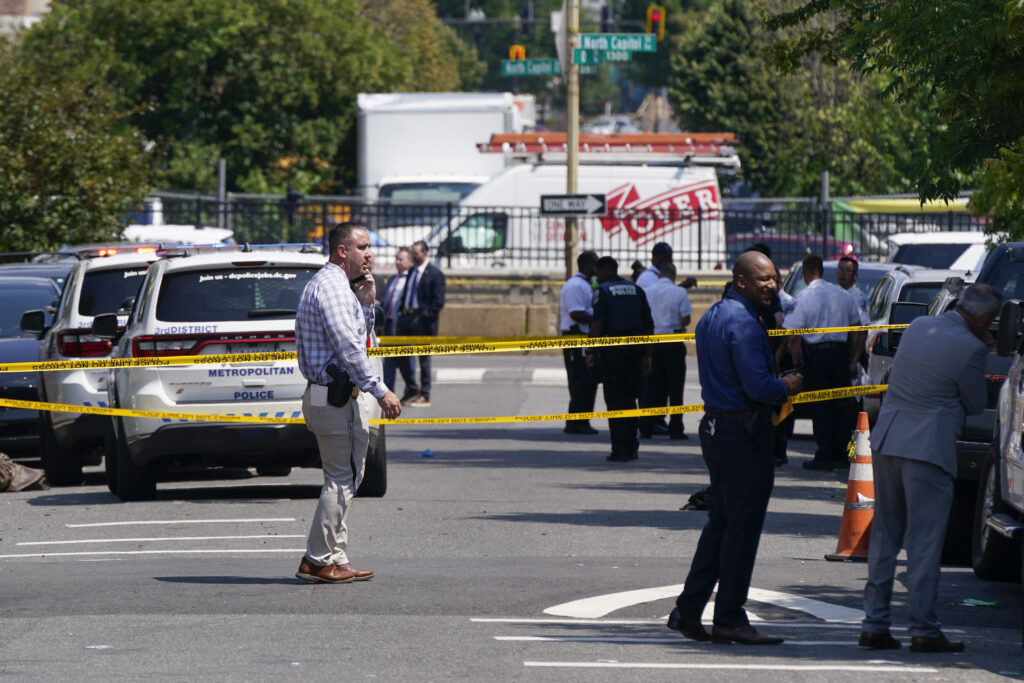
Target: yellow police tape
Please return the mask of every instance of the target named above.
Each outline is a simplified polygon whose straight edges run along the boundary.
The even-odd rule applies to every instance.
[[[393,419],[371,419],[370,424],[397,425],[485,424],[598,419],[667,415],[703,412],[703,404],[583,413],[517,416]],[[0,406],[13,408],[127,417],[215,422],[304,424],[304,420],[300,418],[241,415],[222,415],[142,411],[126,409],[49,403],[0,398]],[[888,385],[871,385],[855,387],[845,387],[802,393],[793,397],[793,403],[803,403],[844,398],[885,391]]]
[[[496,341],[492,338],[484,338],[480,341],[461,341],[457,343],[436,343],[416,345],[374,347],[367,350],[370,357],[396,357],[430,355],[449,355],[519,351],[526,351],[650,344],[669,342],[692,341],[695,337],[694,333],[674,334],[609,337],[561,336],[555,337],[513,338]],[[252,363],[296,360],[296,352],[276,352],[133,358],[78,359],[66,361],[43,361],[0,364],[0,373],[133,368],[223,364],[228,363]],[[815,334],[838,332],[901,329],[907,325],[876,325],[827,328],[807,328],[792,330],[768,330],[771,336]],[[436,341],[436,337],[417,338]]]
[[[446,278],[446,283],[453,286],[478,285],[507,286],[556,286],[560,287],[565,284],[565,280],[525,280],[503,279]],[[696,281],[694,286],[700,287],[723,286],[731,280],[731,275],[723,275],[721,279],[700,280]]]

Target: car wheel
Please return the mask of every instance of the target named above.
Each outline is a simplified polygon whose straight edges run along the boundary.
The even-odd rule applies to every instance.
[[[957,566],[969,566],[971,562],[973,521],[976,488],[973,482],[959,481],[955,480],[953,497],[940,558],[941,564]]]
[[[118,447],[119,449],[118,438],[115,431],[113,417],[109,422],[106,429],[104,442],[105,448],[104,459],[104,467],[106,478],[108,488],[112,494],[117,495],[117,462],[119,458]]]
[[[1020,568],[1015,562],[1008,562],[1006,558],[1017,557],[1021,552],[1019,540],[1005,537],[990,527],[987,522],[995,514],[1006,513],[1010,510],[1001,499],[996,448],[992,446],[982,466],[975,509],[972,554],[972,565],[976,576],[981,579],[995,581],[1017,581],[1020,577]]]
[[[134,463],[128,449],[122,420],[118,418],[116,441],[117,447],[116,470],[117,495],[123,502],[151,500],[155,497],[156,491],[155,468],[152,464],[141,466]]]
[[[288,476],[292,470],[291,466],[283,465],[258,465],[256,469],[257,474],[261,476],[276,476],[281,477]]]
[[[383,497],[387,489],[387,463],[385,429],[383,425],[373,425],[369,431],[369,440],[362,481],[357,491],[357,495],[363,497]]]
[[[40,435],[41,457],[46,474],[47,480],[51,486],[72,486],[81,484],[83,480],[83,469],[81,453],[78,449],[67,451],[60,448],[56,440],[48,411],[40,411]]]

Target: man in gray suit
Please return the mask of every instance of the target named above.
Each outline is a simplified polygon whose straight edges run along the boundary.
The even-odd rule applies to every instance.
[[[907,580],[909,593],[911,650],[917,652],[961,652],[964,643],[948,641],[942,633],[935,609],[940,573],[940,555],[952,500],[956,466],[955,441],[966,414],[980,414],[986,405],[984,362],[988,347],[995,344],[987,331],[1001,304],[1001,294],[988,285],[974,284],[965,290],[955,309],[940,316],[925,316],[914,320],[904,333],[892,366],[888,391],[871,438],[875,494],[874,517],[869,548],[869,573],[864,595],[865,618],[859,644],[870,649],[898,649],[901,643],[890,635],[891,614],[890,607],[897,558],[902,544],[907,552]]]

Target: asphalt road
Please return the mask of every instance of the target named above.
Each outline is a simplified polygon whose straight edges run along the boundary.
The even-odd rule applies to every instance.
[[[121,504],[106,492],[100,468],[91,469],[85,486],[38,492],[0,494],[0,679],[355,680],[534,680],[983,681],[1022,677],[1021,596],[1018,586],[977,581],[968,568],[945,568],[940,593],[940,613],[949,637],[967,640],[965,654],[919,655],[907,651],[905,589],[897,583],[895,635],[905,641],[900,652],[869,652],[856,647],[866,564],[823,561],[836,548],[846,475],[809,472],[799,466],[814,449],[806,437],[791,443],[790,463],[779,469],[747,609],[760,630],[788,638],[782,647],[696,644],[663,627],[683,580],[706,513],[678,509],[707,482],[696,442],[643,441],[638,462],[609,464],[606,425],[596,437],[565,436],[555,422],[495,426],[388,428],[389,490],[383,499],[358,499],[351,517],[351,553],[354,564],[377,572],[368,583],[335,586],[303,584],[294,578],[320,485],[319,470],[297,470],[287,477],[267,478],[236,470],[162,480],[154,502]],[[567,401],[556,356],[466,356],[440,359],[433,408],[406,411],[406,417],[561,413]],[[686,400],[699,401],[692,370]],[[990,607],[966,606],[965,598],[997,603]],[[693,432],[697,417],[685,417],[686,428]]]

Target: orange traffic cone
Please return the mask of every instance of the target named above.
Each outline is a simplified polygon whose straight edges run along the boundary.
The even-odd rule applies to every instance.
[[[866,561],[868,557],[868,550],[874,505],[874,491],[868,420],[867,413],[860,411],[855,436],[855,450],[849,473],[847,491],[839,539],[835,553],[824,555],[827,561]]]

